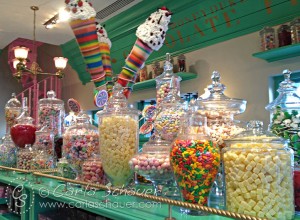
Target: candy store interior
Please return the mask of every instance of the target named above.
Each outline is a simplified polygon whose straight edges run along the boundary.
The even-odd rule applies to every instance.
[[[212,0],[194,1],[165,0],[157,1],[125,0],[53,0],[1,1],[1,6],[0,34],[0,203],[0,220],[109,220],[113,219],[220,220],[234,219],[255,220],[283,220],[300,219],[300,2],[296,0]]]

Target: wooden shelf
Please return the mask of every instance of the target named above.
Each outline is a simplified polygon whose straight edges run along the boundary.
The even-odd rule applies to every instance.
[[[139,91],[142,90],[151,88],[155,88],[156,86],[156,84],[155,79],[152,79],[148,80],[134,84],[133,88],[133,92]],[[174,73],[182,78],[182,81],[184,81],[196,78],[197,76],[197,74],[193,73],[183,72]]]
[[[251,56],[265,60],[268,62],[272,62],[289,58],[294,58],[292,57],[300,56],[300,43],[296,44],[295,44],[277,48],[262,52],[255,53]]]

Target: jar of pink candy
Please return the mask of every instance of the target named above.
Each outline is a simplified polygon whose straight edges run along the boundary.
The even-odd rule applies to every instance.
[[[93,153],[99,153],[99,141],[98,132],[97,128],[90,123],[90,117],[86,114],[80,113],[76,119],[76,124],[68,128],[65,132],[63,136],[63,155],[67,160],[73,170],[77,173],[77,178],[81,172],[83,163],[92,156]]]
[[[105,176],[101,160],[98,154],[93,154],[92,157],[91,157],[83,163],[82,168],[82,181],[95,184],[106,184],[107,180]]]
[[[153,183],[155,189],[154,194],[159,195],[160,193],[157,186],[166,184],[168,181],[173,179],[173,172],[170,165],[169,155],[170,150],[171,142],[166,141],[162,140],[158,137],[156,137],[143,145],[142,151],[134,155],[129,162],[130,167],[133,171],[142,176]]]
[[[156,96],[157,106],[159,106],[162,101],[166,98],[170,91],[170,87],[172,87],[177,91],[175,92],[179,94],[180,90],[180,85],[181,77],[178,76],[173,73],[173,66],[171,62],[171,56],[168,52],[166,55],[166,60],[164,66],[164,71],[162,74],[155,78],[156,82]]]

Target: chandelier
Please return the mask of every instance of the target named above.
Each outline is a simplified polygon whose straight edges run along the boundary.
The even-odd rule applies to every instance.
[[[47,75],[56,76],[59,78],[63,78],[64,74],[63,71],[65,68],[67,64],[68,59],[63,57],[54,57],[54,60],[55,66],[57,70],[55,73],[45,73],[40,69],[39,68],[29,69],[26,67],[26,60],[28,56],[29,48],[22,46],[17,46],[13,48],[14,52],[15,58],[13,62],[14,67],[16,70],[16,74],[15,72],[14,77],[19,80],[20,80],[24,74],[24,72],[35,75]],[[40,9],[36,6],[32,6],[30,7],[34,12],[34,16],[33,27],[34,25],[33,32],[33,48],[35,48],[35,44],[36,38],[35,34],[36,30],[36,11]]]

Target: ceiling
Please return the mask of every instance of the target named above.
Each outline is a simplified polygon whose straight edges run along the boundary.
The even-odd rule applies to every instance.
[[[36,40],[39,41],[51,44],[58,45],[62,44],[74,38],[72,31],[67,22],[56,24],[54,28],[48,30],[44,27],[43,23],[55,15],[59,10],[65,6],[64,0],[0,0],[0,50],[5,47],[11,42],[19,37],[29,39],[33,39],[33,12],[30,8],[30,6],[37,6],[40,8],[36,13]],[[92,2],[93,6],[97,12],[105,8],[114,3],[123,2],[119,0],[89,0]],[[102,22],[129,8],[142,0],[135,0],[101,20],[97,21]]]

